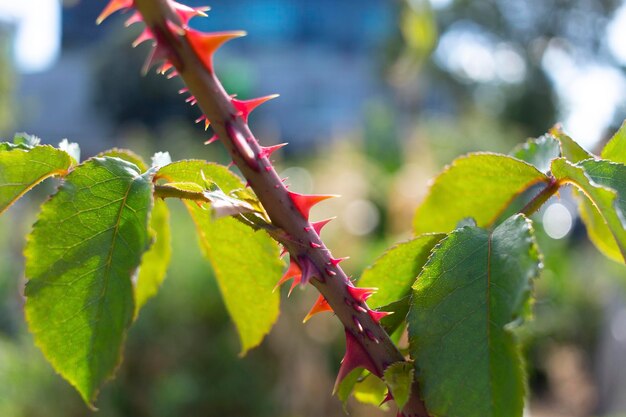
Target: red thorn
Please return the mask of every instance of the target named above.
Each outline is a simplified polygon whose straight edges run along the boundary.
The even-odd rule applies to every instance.
[[[332,258],[330,259],[329,264],[333,266],[336,266],[341,262],[347,259],[350,259],[347,257],[343,257],[345,258],[336,258],[338,259]]]
[[[196,53],[208,70],[213,71],[212,57],[215,52],[221,45],[230,40],[247,35],[242,31],[219,32],[211,33],[206,33],[190,29],[186,33],[189,42]]]
[[[133,0],[111,0],[104,9],[95,21],[99,25],[107,18],[112,14],[120,10],[129,8],[133,6]]]
[[[266,172],[270,172],[272,169],[272,167],[270,166],[266,166],[265,169]]]
[[[333,217],[331,218],[315,222],[314,221],[311,225],[313,229],[318,235],[320,234],[323,227],[331,221],[335,219],[335,217]]]
[[[173,64],[171,62],[167,61],[166,61],[157,69],[157,73],[158,73],[162,75],[164,74],[168,71],[174,68]]]
[[[374,322],[379,323],[381,319],[389,315],[393,314],[393,312],[380,311],[376,310],[368,310],[367,312]]]
[[[363,333],[364,330],[360,322],[357,317],[353,316],[352,318],[354,323],[357,328],[357,330],[361,333]]]
[[[232,123],[226,123],[225,126],[227,133],[231,140],[237,151],[242,157],[248,166],[255,171],[259,171],[259,166],[258,162],[255,158],[254,152],[243,136],[241,132],[237,129],[233,127]]]
[[[173,1],[169,1],[170,5],[179,16],[184,26],[186,26],[193,17],[207,17],[206,12],[210,10],[210,7],[203,7],[193,8],[189,6]]]
[[[279,149],[287,145],[287,143],[282,143],[280,144],[279,144],[267,147],[261,147],[261,149],[258,155],[259,158],[263,158],[268,157],[274,152]]]
[[[186,101],[184,102],[188,103],[196,99],[195,98],[194,96],[190,96],[184,100]]]
[[[227,166],[228,170],[229,169],[234,166],[235,166],[235,163],[232,159],[229,164]],[[249,184],[248,185],[249,187]]]
[[[306,316],[303,320],[303,323],[305,323],[314,315],[319,313],[328,311],[331,312],[334,310],[332,309],[325,298],[320,294],[318,298]]]
[[[330,198],[337,197],[337,195],[305,195],[289,191],[288,194],[295,206],[304,218],[308,219],[311,208],[318,203],[325,200]]]
[[[151,30],[150,30],[147,26],[135,40],[132,44],[132,47],[135,48],[142,43],[149,40],[155,40],[155,38]]]
[[[217,134],[215,135],[214,135],[203,143],[206,145],[208,145],[213,143],[219,140],[219,138]]]
[[[301,282],[302,285],[307,285],[313,277],[317,277],[321,280],[322,279],[321,275],[318,271],[317,268],[309,258],[305,256],[302,256],[298,258],[302,273]]]
[[[318,249],[322,247],[320,244],[314,242],[310,242],[310,244],[311,248],[316,249]]]
[[[204,115],[202,115],[196,119],[195,122],[197,124],[205,120],[207,120],[206,116]]]
[[[335,271],[329,270],[331,269],[326,268],[325,270],[327,274],[327,275],[331,276],[335,276],[337,275]]]
[[[151,67],[159,61],[168,59],[168,50],[164,47],[157,43],[153,48],[144,65],[141,72],[145,75]],[[167,77],[170,78],[170,76]]]
[[[345,331],[346,337],[346,352],[340,367],[333,392],[336,392],[341,381],[353,370],[360,367],[370,371],[373,374],[379,377],[383,376],[376,367],[371,358],[353,334],[346,329]]]
[[[290,295],[295,286],[301,281],[301,277],[302,273],[300,268],[298,264],[291,257],[290,260],[289,267],[285,273],[275,286],[273,292],[280,286],[290,279],[295,279],[289,292],[289,296]]]
[[[361,313],[367,313],[368,311],[367,309],[363,307],[358,303],[350,303],[353,308],[357,311]]]
[[[242,117],[247,123],[248,117],[253,110],[265,102],[280,96],[277,94],[275,94],[266,96],[248,100],[244,100],[232,99],[231,101],[233,105],[238,112],[238,115]]]
[[[124,24],[126,28],[136,23],[143,22],[143,18],[141,14],[137,11],[133,13],[130,18],[127,19]]]
[[[168,80],[173,78],[179,75],[179,73],[175,70],[173,71],[166,76],[166,77]]]
[[[376,292],[378,288],[363,288],[359,287],[347,286],[347,289],[352,298],[358,302],[364,302]]]
[[[186,87],[181,89],[178,91],[178,94],[184,94],[188,92],[190,90]]]

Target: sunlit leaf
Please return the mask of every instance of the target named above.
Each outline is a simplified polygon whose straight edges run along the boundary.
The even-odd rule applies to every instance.
[[[508,219],[491,232],[477,227],[465,227],[454,231],[433,250],[433,254],[415,283],[408,319],[411,356],[414,360],[421,392],[427,408],[433,416],[489,417],[522,417],[525,388],[525,377],[520,349],[510,329],[511,325],[521,320],[530,298],[531,281],[539,274],[540,261],[529,221],[520,214]]]
[[[389,366],[384,372],[384,380],[387,384],[396,403],[399,409],[402,409],[409,399],[414,376],[414,369],[413,365],[407,362],[398,362]]]
[[[213,219],[211,211],[191,201],[184,201],[196,225],[200,247],[212,266],[227,309],[236,326],[241,342],[241,354],[258,345],[269,331],[278,317],[279,309],[279,293],[272,290],[280,278],[284,262],[280,261],[278,245],[263,231],[256,231],[232,218]],[[182,161],[165,166],[158,171],[157,176],[171,182],[190,182],[206,188],[211,182],[228,194],[238,189],[243,189],[244,185],[238,177],[222,166],[201,161]]]
[[[474,153],[456,159],[435,179],[424,202],[418,207],[413,221],[415,234],[434,232],[448,232],[454,229],[459,221],[465,218],[472,217],[480,227],[490,226],[516,197],[532,186],[542,182],[549,183],[548,177],[528,163],[506,155],[486,153]]]
[[[375,261],[373,265],[364,270],[358,285],[362,287],[375,287],[379,290],[368,300],[368,305],[373,308],[384,306],[394,302],[408,295],[414,282],[427,260],[431,250],[446,234],[425,234],[406,242],[401,243],[391,248]]]
[[[102,383],[112,376],[121,359],[121,347],[134,313],[133,289],[131,280],[149,243],[148,218],[152,203],[152,188],[150,176],[141,174],[136,166],[119,158],[93,158],[77,167],[68,175],[56,194],[45,204],[29,238],[25,252],[26,260],[26,317],[37,344],[53,367],[75,387],[88,404],[92,404]]]
[[[601,156],[604,159],[626,164],[626,120],[620,128],[606,145],[602,151]]]
[[[603,160],[587,160],[575,165],[563,159],[558,159],[553,162],[552,171],[556,178],[563,182],[573,184],[584,194],[580,208],[581,216],[587,228],[589,236],[598,249],[608,257],[619,262],[624,262],[626,258],[626,208],[626,165]]]
[[[559,143],[552,135],[547,134],[535,139],[530,139],[524,143],[516,147],[509,155],[533,165],[539,170],[544,173],[549,172],[551,161],[556,158],[561,156],[561,151]]]
[[[550,134],[551,134],[559,141],[561,149],[561,155],[566,159],[570,161],[575,163],[583,160],[593,158],[593,155],[588,152],[584,149],[575,141],[567,135],[561,130],[560,126],[556,126],[550,130]]]
[[[146,301],[156,295],[160,286],[165,278],[171,255],[171,235],[169,221],[169,211],[164,201],[155,199],[154,204],[150,217],[150,227],[152,238],[152,243],[149,250],[143,255],[134,288],[135,292],[135,309],[137,314]]]
[[[0,213],[4,212],[7,208],[27,192],[46,178],[65,175],[73,164],[72,158],[68,153],[50,146],[37,146],[30,148],[26,146],[5,144],[7,145],[0,148]]]

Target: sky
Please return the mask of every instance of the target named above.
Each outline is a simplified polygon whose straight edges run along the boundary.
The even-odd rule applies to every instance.
[[[559,95],[561,112],[559,116],[566,131],[589,150],[601,139],[605,130],[613,120],[617,108],[626,96],[626,76],[614,66],[607,64],[577,62],[563,47],[551,44],[543,59],[543,67],[554,84]],[[18,70],[22,73],[35,73],[44,71],[52,67],[60,55],[61,37],[61,9],[60,0],[0,0],[0,20],[15,25],[16,33],[13,48],[14,57]],[[475,81],[486,82],[493,80],[506,83],[514,83],[524,76],[523,62],[517,52],[510,45],[499,43],[475,33],[467,32],[451,32],[443,35],[436,54],[442,64]],[[626,65],[626,3],[623,4],[606,28],[606,37],[608,46],[618,64]],[[452,0],[430,0],[435,9],[444,8],[450,4]]]
[[[13,54],[18,70],[23,73],[34,73],[44,71],[54,65],[60,53],[61,39],[61,6],[59,0],[0,0],[0,21],[14,25],[16,29],[15,38],[13,46]]]

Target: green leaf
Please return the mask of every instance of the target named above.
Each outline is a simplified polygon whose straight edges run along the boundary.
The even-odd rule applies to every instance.
[[[530,139],[523,144],[516,147],[510,154],[511,156],[526,162],[534,166],[543,173],[549,172],[551,160],[561,156],[561,151],[559,143],[552,135],[547,134],[535,139]]]
[[[387,386],[381,379],[365,370],[363,378],[359,379],[354,386],[353,391],[353,395],[359,402],[376,406],[380,406],[385,398],[387,391]]]
[[[73,164],[71,156],[67,153],[47,145],[29,148],[8,146],[0,148],[0,214],[27,192],[45,179],[54,176],[64,176]]]
[[[227,194],[236,189],[245,188],[241,179],[224,167],[215,163],[211,163],[201,160],[183,160],[165,166],[159,169],[156,175],[157,179],[162,178],[166,179],[170,182],[190,182],[198,184],[204,189],[208,188],[207,180],[214,183]]]
[[[53,367],[76,388],[87,403],[92,405],[101,384],[112,376],[121,359],[121,347],[134,313],[133,289],[131,279],[148,245],[148,218],[152,203],[152,186],[150,176],[141,175],[137,166],[116,158],[94,158],[78,166],[68,175],[56,194],[44,205],[29,237],[25,251],[26,263],[26,317],[37,344]]]
[[[171,235],[169,221],[169,211],[164,201],[156,199],[152,210],[149,224],[153,241],[149,250],[143,255],[134,288],[135,296],[135,314],[137,314],[146,301],[156,295],[160,286],[165,278],[171,255]]]
[[[259,345],[265,336],[271,329],[279,314],[279,292],[272,292],[281,275],[283,264],[279,257],[278,245],[263,231],[256,232],[245,225],[231,218],[223,218],[215,221],[203,210],[194,204],[187,202],[186,204],[195,222],[201,247],[204,254],[210,261],[216,276],[219,287],[227,309],[236,326],[241,342],[241,355],[245,354],[248,350]]]
[[[518,417],[522,415],[525,390],[525,378],[520,350],[510,328],[515,321],[520,321],[528,303],[532,279],[539,275],[540,259],[535,243],[530,222],[522,215],[517,215],[506,220],[492,232],[476,227],[465,227],[454,231],[434,249],[430,259],[413,287],[413,296],[408,317],[410,352],[415,364],[422,395],[429,413],[439,416],[488,417]]]
[[[626,193],[626,165],[603,160],[587,160],[575,165],[563,159],[558,159],[553,162],[552,172],[558,180],[575,186],[585,195],[581,198],[580,213],[587,228],[590,239],[600,251],[610,258],[618,262],[626,261]]]
[[[488,226],[495,222],[511,202],[519,195],[529,188],[541,182],[550,182],[547,176],[528,163],[506,155],[483,153],[474,153],[455,159],[435,180],[424,202],[418,207],[414,219],[414,233],[419,234],[434,232],[448,232],[454,229],[459,221],[468,217],[474,218],[477,224],[482,227]]]
[[[560,127],[556,126],[550,130],[550,134],[551,134],[559,141],[561,149],[561,155],[566,159],[574,163],[591,158],[594,156],[588,152],[584,149],[576,142],[562,131]]]
[[[136,165],[141,171],[141,172],[145,172],[148,168],[148,167],[144,160],[138,155],[132,151],[127,149],[119,148],[115,148],[102,152],[96,156],[101,157],[110,157],[119,158],[126,161]]]
[[[256,231],[232,218],[224,218],[213,220],[210,211],[198,206],[195,202],[185,201],[186,205],[196,225],[201,249],[212,265],[226,307],[236,326],[242,345],[241,355],[258,345],[273,326],[279,314],[279,293],[272,290],[282,274],[283,263],[280,259],[278,245],[262,230]],[[163,167],[158,171],[157,176],[173,182],[192,182],[206,188],[208,181],[215,184],[227,194],[239,189],[243,189],[244,185],[238,177],[222,166],[201,161],[181,161]]]
[[[611,161],[626,164],[626,120],[620,128],[611,139],[605,146],[601,153],[601,157],[604,159],[611,160]]]
[[[441,234],[425,234],[406,242],[401,243],[391,248],[375,261],[373,265],[365,269],[359,281],[359,287],[374,287],[379,289],[368,301],[369,307],[376,308],[390,304],[408,295],[415,280],[429,256],[432,249],[445,235]]]
[[[388,386],[397,405],[400,410],[405,406],[409,399],[414,376],[414,369],[413,365],[407,362],[397,362],[386,368],[384,372],[384,380]]]

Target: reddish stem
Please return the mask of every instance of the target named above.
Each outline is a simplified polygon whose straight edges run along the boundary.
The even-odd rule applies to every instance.
[[[268,158],[263,156],[264,151],[252,134],[246,121],[211,69],[198,56],[186,37],[173,33],[167,22],[181,22],[166,0],[135,0],[134,5],[142,15],[146,24],[156,36],[159,46],[166,48],[168,60],[173,64],[207,118],[216,134],[230,153],[232,158],[265,208],[273,224],[284,231],[281,242],[303,269],[303,263],[308,263],[317,269],[316,274],[319,278],[310,281],[325,298],[345,327],[368,354],[379,375],[391,364],[405,359],[380,324],[369,315],[366,308],[356,309],[355,306],[367,307],[364,302],[355,299],[348,288],[352,285],[347,276],[334,260],[313,226],[296,205]],[[428,413],[420,399],[416,388],[402,413],[408,417],[427,417]]]

